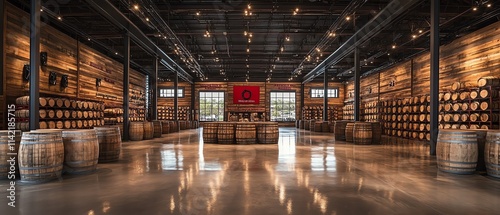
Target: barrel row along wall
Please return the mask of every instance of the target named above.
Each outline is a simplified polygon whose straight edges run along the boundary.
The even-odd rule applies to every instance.
[[[40,67],[40,95],[48,97],[59,97],[76,100],[102,102],[107,108],[116,107],[123,107],[123,64],[112,59],[81,43],[77,40],[63,33],[48,25],[44,24],[41,29],[41,52],[47,52],[47,64]],[[1,117],[4,119],[6,104],[14,104],[17,97],[29,95],[29,81],[23,77],[23,67],[29,63],[29,14],[11,5],[6,4],[4,21],[6,26],[4,44],[4,80],[5,86],[3,98],[4,102],[0,111],[4,113]],[[130,69],[130,101],[131,108],[140,108],[144,109],[146,92],[145,87],[146,76],[135,70]],[[61,81],[64,75],[68,78],[68,87],[61,87]],[[56,77],[56,85],[49,84],[49,77],[53,73]],[[96,79],[101,79],[100,86],[96,88]],[[1,121],[4,126],[5,120]]]
[[[470,92],[475,91],[479,92],[484,89],[477,86],[478,78],[489,76],[500,77],[500,33],[500,23],[498,22],[440,47],[440,81],[439,90],[443,95],[447,93],[455,94],[466,91]],[[386,104],[391,104],[399,99],[405,99],[409,101],[417,97],[424,97],[429,94],[430,84],[430,53],[426,52],[406,61],[397,64],[378,73],[362,77],[360,86],[361,106],[362,115],[365,114],[364,109],[369,103],[375,101],[376,106],[375,111],[379,121],[383,121],[382,116],[388,113],[382,113],[382,109],[390,108]],[[354,85],[352,80],[345,84],[345,92],[344,109],[349,108],[353,101],[354,93]],[[486,122],[490,128],[498,128],[498,123],[496,119],[497,109],[489,108],[486,113],[491,114]],[[424,116],[421,123],[419,119],[414,122],[419,124],[418,129],[423,128],[423,133],[416,136],[427,140],[428,116]],[[463,100],[449,101],[440,100],[443,108],[448,103],[452,105],[458,102],[462,105],[470,105],[476,101],[469,97]],[[494,92],[484,98],[489,107],[494,107],[499,100]],[[454,124],[444,122],[444,116],[451,113],[441,110],[442,119],[441,127],[450,127]],[[456,111],[451,114],[470,115],[472,110],[470,108],[465,111]],[[396,104],[396,129],[398,125],[398,118],[404,118],[404,112],[397,114],[397,102]],[[391,135],[403,134],[405,129],[400,129],[394,132],[389,130]],[[458,89],[452,91],[452,86],[456,81],[461,83]],[[418,107],[418,114],[428,114],[426,106],[420,111]],[[466,122],[468,127],[478,124],[480,128],[482,123],[471,123],[470,119]],[[455,122],[457,128],[465,128],[462,122]],[[344,119],[352,120],[348,114],[344,114]],[[498,91],[493,87],[485,87],[489,90]],[[418,104],[428,105],[428,101],[424,99],[425,103]],[[413,127],[412,122],[407,127]],[[392,121],[386,120],[391,123],[390,127],[392,128]],[[401,127],[405,124],[401,120]],[[411,135],[411,129],[407,135]],[[408,111],[406,114],[413,115]],[[403,110],[403,104],[400,109]]]

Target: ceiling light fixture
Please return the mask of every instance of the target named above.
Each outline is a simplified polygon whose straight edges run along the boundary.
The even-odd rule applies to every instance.
[[[199,16],[200,14],[199,10],[197,13],[196,11],[196,16]]]
[[[133,6],[135,10],[138,10],[139,9],[139,5],[137,4],[136,4]]]

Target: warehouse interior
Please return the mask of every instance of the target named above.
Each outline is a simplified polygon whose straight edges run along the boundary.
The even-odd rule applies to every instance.
[[[494,214],[500,212],[498,191],[500,182],[500,2],[492,0],[350,0],[237,1],[227,0],[77,0],[32,1],[28,0],[0,0],[1,67],[0,72],[0,192],[6,196],[0,205],[0,210],[10,214],[147,214]],[[13,164],[8,162],[13,156],[18,160]]]

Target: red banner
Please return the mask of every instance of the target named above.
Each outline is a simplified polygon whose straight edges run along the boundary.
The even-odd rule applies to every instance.
[[[233,86],[233,104],[259,104],[259,99],[260,87],[258,86]]]

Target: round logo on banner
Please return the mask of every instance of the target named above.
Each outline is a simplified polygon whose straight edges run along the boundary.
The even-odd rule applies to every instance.
[[[247,90],[243,90],[241,95],[244,100],[248,100],[250,99],[252,95],[251,91]]]

